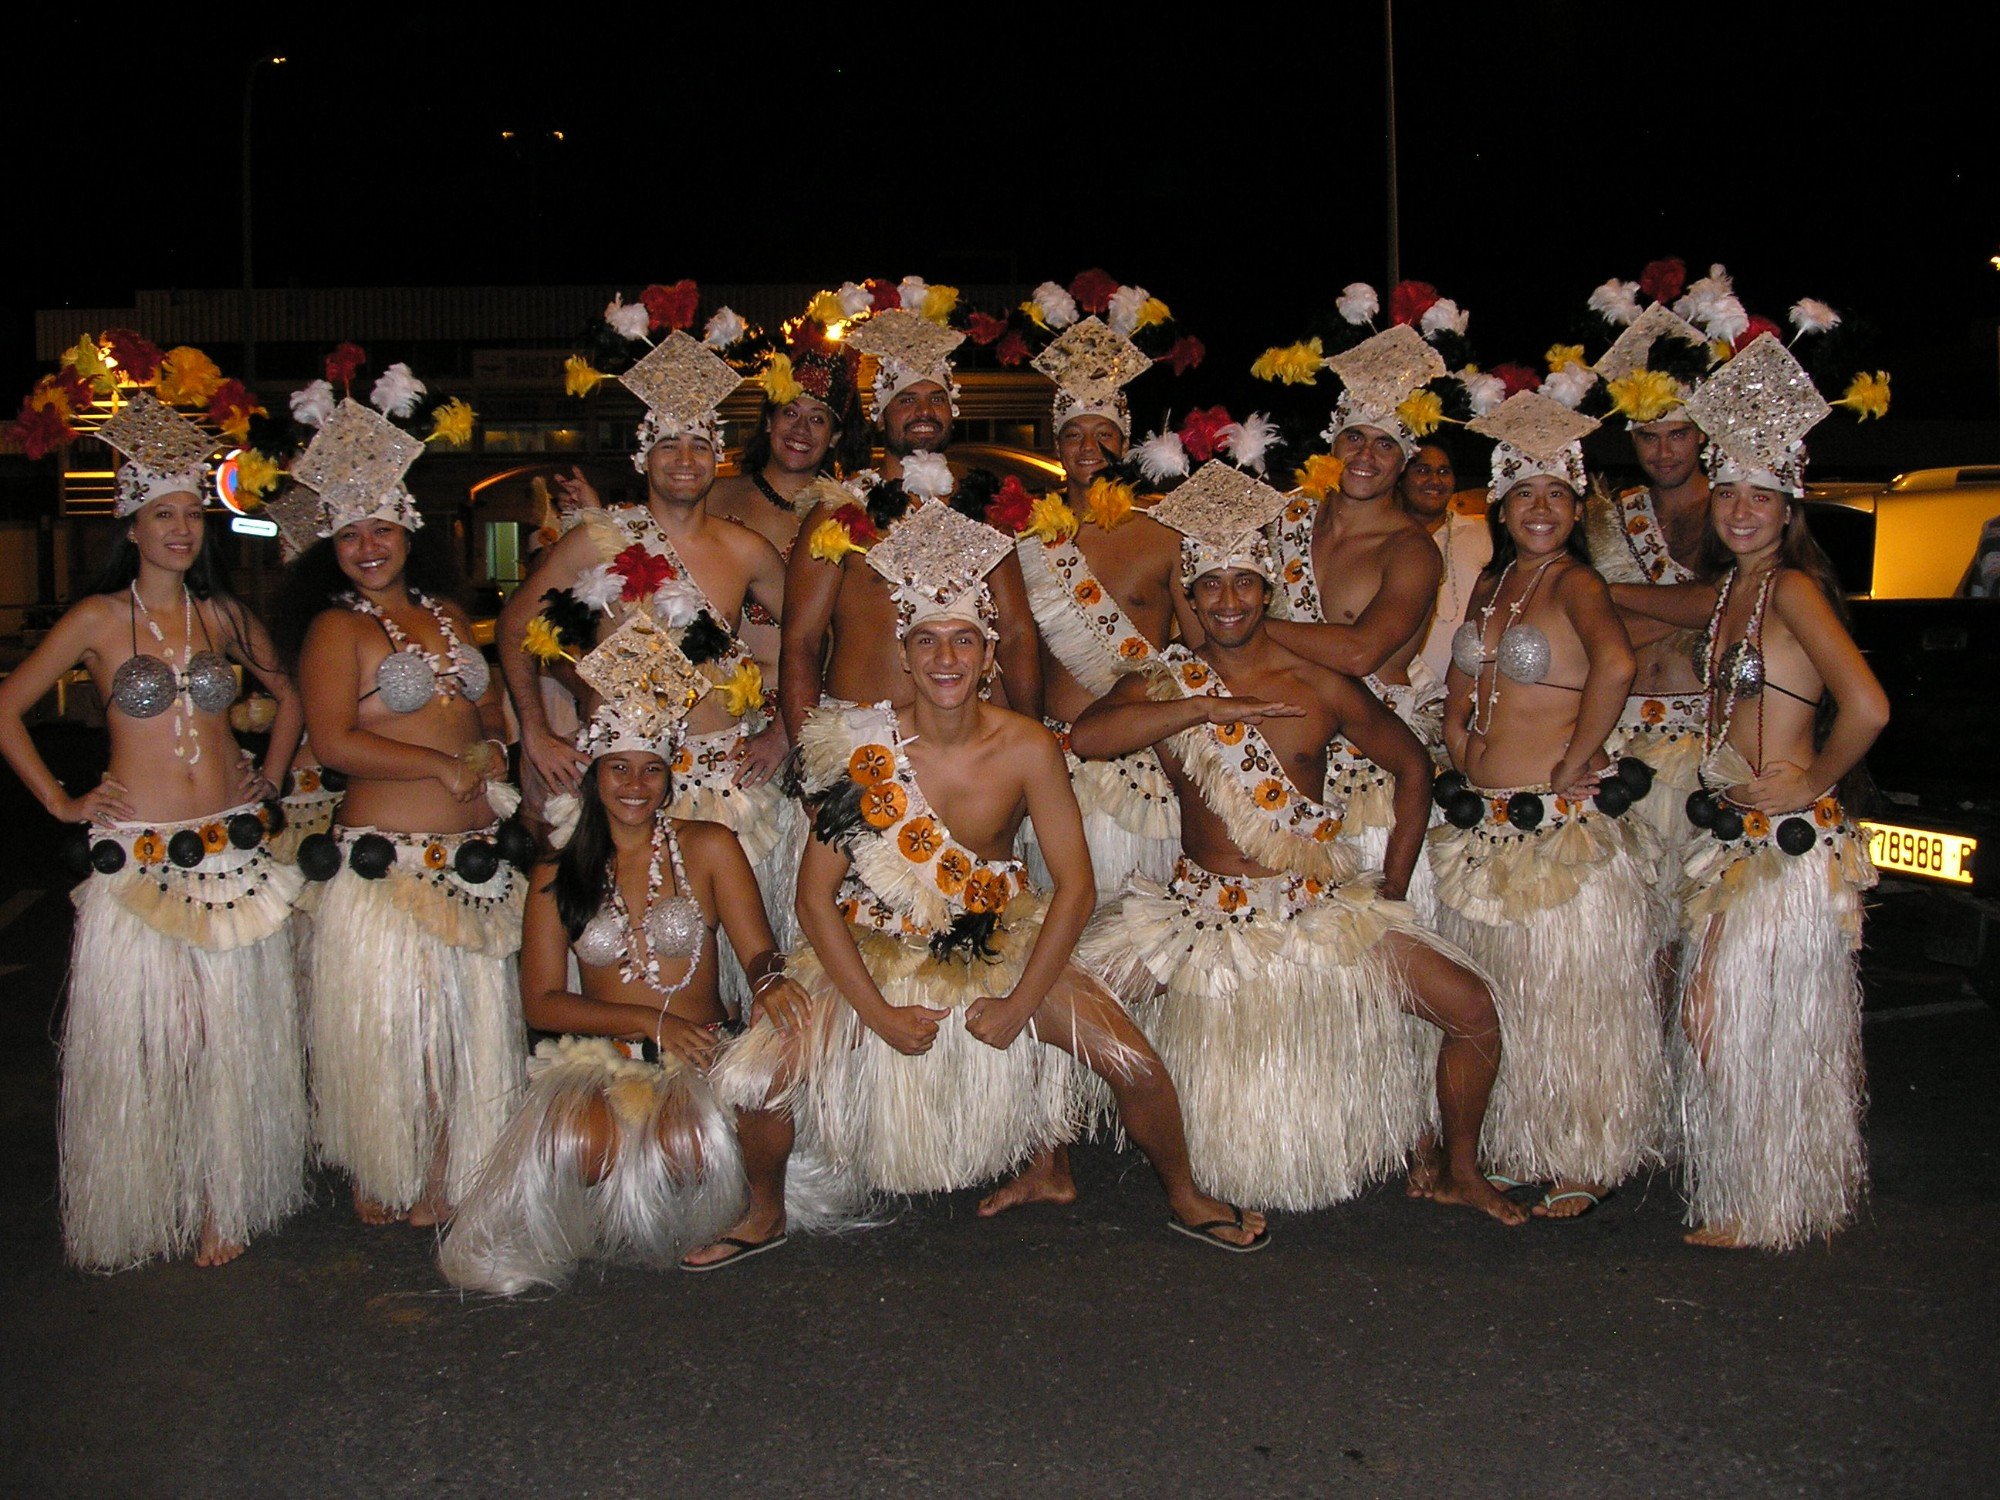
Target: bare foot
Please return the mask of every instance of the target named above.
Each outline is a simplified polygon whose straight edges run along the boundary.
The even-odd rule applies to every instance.
[[[726,1236],[683,1257],[681,1264],[697,1268],[743,1257],[747,1253],[743,1246],[761,1246],[785,1234],[786,1226],[781,1207],[777,1212],[759,1212],[755,1210],[731,1229]]]
[[[353,1190],[353,1204],[358,1219],[365,1224],[380,1226],[402,1221],[408,1215],[391,1209],[381,1202],[365,1194],[357,1184]]]
[[[449,1220],[452,1212],[452,1204],[439,1192],[431,1192],[412,1206],[405,1217],[411,1227],[434,1227]]]
[[[241,1255],[248,1246],[222,1238],[211,1221],[206,1221],[203,1227],[194,1264],[200,1267],[215,1267],[229,1263]]]
[[[1260,1212],[1238,1208],[1221,1200],[1195,1193],[1183,1202],[1172,1202],[1170,1206],[1178,1223],[1189,1230],[1201,1225],[1215,1225],[1202,1231],[1205,1236],[1230,1245],[1247,1246],[1266,1230],[1266,1217]]]
[[[1432,1198],[1445,1172],[1445,1164],[1442,1153],[1434,1136],[1426,1134],[1418,1144],[1412,1155],[1406,1182],[1406,1195],[1412,1198]]]
[[[1735,1225],[1725,1224],[1703,1225],[1683,1235],[1684,1243],[1696,1247],[1732,1250],[1753,1248]]]
[[[1531,1211],[1534,1216],[1555,1220],[1565,1220],[1579,1217],[1595,1209],[1610,1192],[1605,1185],[1580,1183],[1564,1180],[1552,1185],[1541,1202],[1535,1205]]]
[[[1508,1227],[1524,1224],[1528,1216],[1524,1209],[1506,1197],[1475,1167],[1462,1173],[1454,1172],[1442,1174],[1433,1181],[1426,1196],[1441,1204],[1456,1204],[1478,1209]]]
[[[1038,1154],[1015,1178],[981,1199],[977,1210],[980,1217],[992,1217],[1015,1207],[1035,1203],[1066,1204],[1075,1203],[1078,1195],[1068,1164],[1066,1147]]]

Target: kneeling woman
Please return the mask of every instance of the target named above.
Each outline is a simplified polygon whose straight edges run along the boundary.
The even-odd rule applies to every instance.
[[[1702,764],[1703,791],[1690,800],[1689,815],[1710,833],[1687,858],[1681,894],[1692,948],[1680,995],[1677,1060],[1691,1244],[1784,1249],[1840,1228],[1853,1216],[1865,1183],[1859,949],[1862,893],[1877,879],[1839,791],[1888,720],[1887,697],[1845,629],[1833,570],[1807,531],[1803,505],[1804,433],[1827,409],[1796,399],[1806,374],[1774,337],[1765,334],[1736,355],[1688,404],[1706,432],[1726,434],[1703,454],[1711,483],[1712,565],[1721,570],[1704,640],[1704,682],[1713,691]],[[1656,590],[1647,607],[1668,607],[1679,590]]]
[[[1538,434],[1571,415],[1540,394],[1521,394],[1472,426],[1498,438],[1489,501],[1494,550],[1452,644],[1444,735],[1458,777],[1444,784],[1447,824],[1431,833],[1441,934],[1463,946],[1493,978],[1506,1047],[1482,1138],[1482,1153],[1500,1184],[1548,1183],[1536,1214],[1557,1219],[1578,1216],[1659,1151],[1665,1096],[1665,1065],[1653,979],[1648,831],[1640,820],[1617,817],[1629,804],[1625,781],[1606,773],[1605,741],[1618,720],[1635,662],[1604,583],[1581,556],[1583,465],[1578,441],[1548,445]]]
[[[624,718],[608,703],[587,727],[580,748],[595,759],[577,798],[573,836],[558,822],[559,858],[535,870],[525,912],[521,966],[523,1010],[531,1028],[562,1035],[539,1043],[531,1062],[529,1095],[456,1214],[439,1256],[445,1275],[457,1286],[505,1295],[562,1283],[582,1256],[665,1269],[738,1222],[749,1201],[736,1125],[712,1095],[704,1075],[721,1040],[725,1012],[719,997],[716,926],[724,928],[757,993],[755,1010],[802,1014],[804,995],[783,976],[753,872],[735,835],[722,825],[665,816],[679,726]],[[786,1130],[781,1121],[746,1113],[742,1128]]]
[[[357,1213],[366,1222],[438,1223],[466,1189],[517,1105],[525,1047],[515,986],[523,880],[495,855],[496,812],[512,812],[511,789],[486,780],[504,773],[499,695],[461,609],[437,597],[450,583],[448,537],[424,537],[415,503],[397,478],[372,502],[326,506],[319,543],[291,565],[279,644],[296,650],[311,742],[320,759],[349,778],[333,834],[300,845],[300,867],[314,881],[299,902],[313,923],[307,1029],[316,1140],[322,1158],[351,1175]]]
[[[204,542],[202,462],[212,439],[142,391],[100,433],[133,456],[119,471],[116,510],[127,530],[95,593],[76,604],[0,688],[0,749],[30,792],[60,821],[88,823],[92,873],[72,895],[77,912],[63,1032],[59,1146],[63,1235],[69,1260],[89,1270],[116,1271],[164,1254],[217,1266],[304,1203],[305,1099],[288,922],[297,873],[274,861],[266,844],[271,821],[255,799],[272,797],[298,734],[298,707],[260,624],[227,591]],[[106,704],[111,756],[103,780],[71,796],[40,758],[22,716],[77,664],[88,670]],[[240,756],[226,717],[238,688],[231,658],[252,668],[280,702],[263,773]],[[152,421],[183,452],[153,455],[142,421]]]

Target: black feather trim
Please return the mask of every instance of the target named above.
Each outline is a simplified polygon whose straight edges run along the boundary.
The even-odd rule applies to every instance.
[[[865,506],[870,519],[879,531],[885,534],[908,511],[910,500],[900,480],[891,480],[870,490]]]
[[[700,611],[683,633],[679,648],[689,661],[698,665],[716,659],[728,651],[732,643],[732,638],[707,611]]]
[[[975,467],[958,479],[949,502],[952,508],[966,517],[987,524],[986,509],[999,491],[1001,480],[990,470]]]
[[[813,833],[822,842],[832,847],[846,849],[862,827],[861,804],[866,789],[850,777],[832,785],[819,795],[813,806]]]
[[[998,925],[999,913],[973,913],[967,912],[958,916],[947,930],[935,934],[930,938],[928,946],[933,958],[942,961],[949,959],[955,951],[962,951],[968,963],[975,958],[991,959],[998,955],[989,942]]]
[[[549,589],[542,597],[542,613],[554,629],[560,643],[574,655],[580,656],[596,644],[598,613],[583,603],[568,589]]]

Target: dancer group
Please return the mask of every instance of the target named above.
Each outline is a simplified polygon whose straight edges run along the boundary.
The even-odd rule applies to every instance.
[[[51,815],[88,828],[62,1055],[61,1218],[71,1260],[104,1271],[177,1255],[219,1265],[303,1205],[312,1164],[345,1173],[363,1220],[437,1226],[448,1279],[497,1294],[562,1283],[585,1257],[706,1273],[878,1212],[884,1196],[990,1186],[981,1213],[1076,1197],[1067,1148],[1092,1136],[1136,1144],[1160,1178],[1171,1228],[1231,1253],[1268,1245],[1267,1209],[1320,1210],[1401,1172],[1411,1197],[1471,1206],[1506,1226],[1584,1215],[1636,1172],[1671,1165],[1686,1192],[1691,1244],[1786,1249],[1845,1226],[1865,1188],[1857,949],[1870,867],[1841,793],[1888,716],[1804,519],[1804,436],[1837,405],[1879,416],[1887,377],[1839,372],[1835,312],[1802,300],[1784,327],[1748,315],[1720,267],[1694,281],[1667,261],[1591,293],[1584,341],[1550,348],[1544,371],[1472,363],[1463,311],[1422,284],[1345,287],[1323,329],[1256,362],[1282,403],[1318,403],[1323,431],[1211,408],[1136,437],[1127,387],[1190,354],[1159,299],[1093,271],[992,316],[919,279],[843,285],[745,355],[742,319],[719,308],[698,337],[691,283],[616,299],[567,381],[585,400],[609,369],[647,408],[633,446],[644,502],[612,509],[572,470],[536,564],[499,614],[494,673],[454,597],[449,537],[425,523],[407,482],[428,441],[464,440],[474,419],[396,364],[356,398],[362,351],[344,345],[276,422],[201,356],[119,332],[84,339],[22,409],[31,447],[89,430],[117,449],[120,542],[104,580],[0,687],[0,750]],[[948,462],[966,335],[1050,377],[1059,486],[1045,495]],[[229,594],[203,535],[219,427],[299,550],[270,632]],[[23,716],[75,665],[99,685],[112,744],[105,778],[73,796],[42,763]],[[1645,485],[1613,494],[1585,471],[1583,439],[1622,420]],[[721,404],[749,373],[764,400],[738,476],[722,480]],[[1453,504],[1455,462],[1476,441],[1492,451],[1483,522]],[[239,668],[274,701],[259,760],[237,746]],[[529,802],[507,779],[515,738]]]

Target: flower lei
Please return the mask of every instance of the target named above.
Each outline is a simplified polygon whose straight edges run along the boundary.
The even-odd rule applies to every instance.
[[[619,958],[619,977],[623,984],[643,983],[662,997],[662,1021],[669,1001],[691,983],[700,966],[699,952],[689,961],[686,973],[670,985],[661,980],[659,959],[649,936],[642,933],[641,925],[634,923],[615,876],[607,880],[607,904],[625,936],[625,947]],[[656,816],[651,840],[647,880],[646,908],[649,915],[658,903],[664,884],[664,856],[670,854],[678,895],[687,897],[687,885],[681,852],[667,815]],[[643,947],[645,958],[642,965],[634,955]]]

